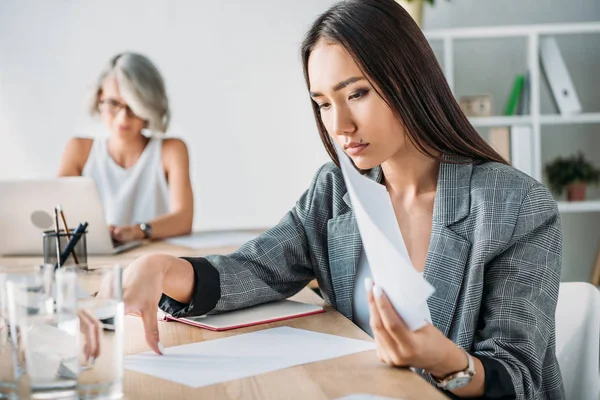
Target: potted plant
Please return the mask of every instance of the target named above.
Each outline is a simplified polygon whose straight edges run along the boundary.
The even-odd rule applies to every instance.
[[[423,17],[423,13],[424,3],[428,3],[431,5],[435,5],[435,0],[396,0],[399,4],[403,6],[420,27],[422,27]]]
[[[557,194],[561,195],[564,189],[567,188],[567,197],[568,201],[581,201],[585,199],[586,188],[588,184],[597,184],[600,179],[600,171],[584,158],[583,154],[581,152],[566,158],[559,157],[545,166],[545,171],[547,176],[550,189]]]

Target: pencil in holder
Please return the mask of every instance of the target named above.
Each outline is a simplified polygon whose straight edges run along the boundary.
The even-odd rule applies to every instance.
[[[43,251],[44,263],[56,265],[58,260],[57,252],[60,248],[60,253],[64,253],[69,243],[69,241],[74,239],[74,230],[70,230],[68,235],[64,230],[60,230],[58,234],[53,230],[43,232]],[[71,252],[65,257],[61,259],[61,266],[69,265],[73,266],[77,266],[83,269],[87,269],[87,246],[86,237],[87,231],[84,231]]]

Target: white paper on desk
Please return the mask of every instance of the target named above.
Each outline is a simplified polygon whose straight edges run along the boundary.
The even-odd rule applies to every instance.
[[[192,234],[192,235],[176,237],[165,239],[166,242],[176,245],[197,249],[216,247],[235,246],[239,246],[257,237],[258,233],[254,232],[240,231],[222,231],[218,232],[205,232]]]
[[[125,368],[196,388],[251,376],[299,365],[328,359],[374,349],[376,345],[372,342],[347,338],[287,327],[280,327],[224,338],[167,348],[164,355],[160,356],[150,352],[125,357]]]
[[[340,147],[336,145],[336,149],[359,229],[363,245],[375,283],[382,287],[397,311],[411,330],[417,330],[425,325],[427,317],[421,307],[435,289],[414,269],[401,234],[389,195],[384,186],[360,174]]]

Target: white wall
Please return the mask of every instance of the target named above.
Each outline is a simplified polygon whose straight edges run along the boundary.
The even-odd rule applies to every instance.
[[[424,29],[433,29],[478,26],[518,25],[594,21],[600,21],[600,0],[463,0],[449,1],[437,0],[435,6],[425,8]],[[497,113],[501,112],[511,87],[515,74],[524,72],[526,68],[526,44],[524,40],[509,39],[461,42],[455,48],[455,81],[457,94],[491,93],[496,103],[495,108]],[[589,281],[597,249],[600,243],[600,213],[562,214],[563,235],[564,239],[562,279],[566,281]],[[557,37],[558,42],[585,112],[600,112],[600,86],[598,82],[598,72],[600,68],[600,35],[579,35],[568,37]],[[542,161],[544,165],[558,155],[569,155],[581,149],[596,165],[600,167],[600,124],[588,125],[542,126]],[[557,111],[551,100],[545,79],[542,74],[541,107],[543,113],[553,113]],[[596,199],[600,198],[600,189],[591,189],[589,197]]]
[[[105,62],[114,54],[127,50],[142,52],[155,61],[165,76],[174,114],[171,134],[183,138],[190,148],[196,204],[195,230],[269,226],[276,223],[308,185],[316,167],[327,159],[317,135],[302,77],[298,46],[310,22],[334,0],[258,0],[200,1],[168,0],[88,1],[2,0],[0,4],[0,179],[55,176],[59,156],[67,140],[74,135],[92,135],[99,129],[85,114],[83,102],[88,86]],[[425,28],[588,21],[600,20],[600,0],[454,0],[449,2],[438,0],[435,7],[426,6]],[[485,85],[501,99],[509,91],[513,74],[505,65],[482,61],[490,52],[498,60],[515,55],[520,66],[524,61],[524,45],[508,41],[494,49],[464,50],[457,62],[475,67],[457,69],[456,83],[466,91],[477,90],[477,85]],[[588,280],[600,236],[600,214],[580,214],[563,216],[565,242],[563,276],[564,280]],[[595,43],[569,43],[562,49],[580,58],[574,61],[576,85],[587,111],[600,111],[600,92],[597,80],[586,78],[600,70],[600,46]],[[579,143],[600,166],[598,125],[568,129],[576,129],[577,141],[561,132],[549,132],[543,144],[546,157],[566,152]],[[491,79],[479,79],[473,73],[479,63]]]
[[[202,1],[168,0],[88,1],[0,0],[0,179],[50,177],[56,174],[61,153],[69,137],[99,135],[102,127],[85,115],[84,101],[89,85],[110,57],[121,51],[137,51],[149,56],[158,66],[165,78],[173,112],[173,121],[169,135],[184,138],[189,147],[196,209],[194,228],[200,230],[270,226],[277,222],[308,186],[317,167],[328,159],[319,140],[302,74],[298,45],[312,20],[333,2],[329,0],[260,0]]]

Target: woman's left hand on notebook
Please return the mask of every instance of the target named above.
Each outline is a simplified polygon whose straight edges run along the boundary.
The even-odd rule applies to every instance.
[[[429,323],[425,326],[415,331],[411,331],[395,310],[382,288],[374,285],[370,291],[367,287],[370,316],[370,325],[373,332],[377,348],[377,353],[380,360],[385,363],[392,366],[421,368],[435,376],[445,376],[462,369],[466,368],[467,360],[462,351],[449,339],[444,336],[442,332]],[[463,359],[465,365],[459,365]]]

